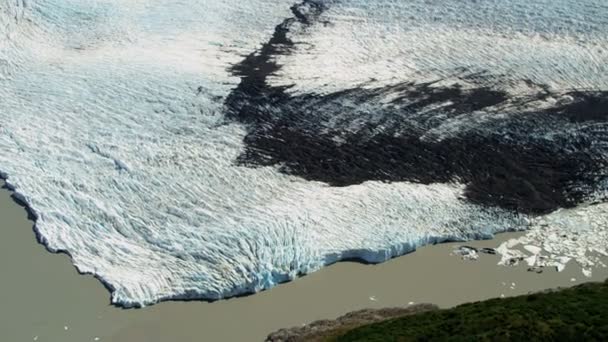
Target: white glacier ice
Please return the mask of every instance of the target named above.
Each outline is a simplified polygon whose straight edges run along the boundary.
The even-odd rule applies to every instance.
[[[345,187],[334,187],[277,172],[276,167],[246,168],[233,162],[242,151],[246,127],[223,120],[223,99],[239,81],[226,70],[269,39],[276,25],[291,15],[292,0],[212,1],[143,0],[7,0],[0,4],[0,173],[17,195],[37,217],[35,229],[48,250],[68,252],[80,272],[96,274],[112,291],[112,302],[126,306],[139,306],[176,298],[215,299],[265,289],[342,259],[355,258],[378,263],[430,243],[491,237],[494,233],[528,228],[528,218],[499,208],[483,207],[462,200],[463,183],[429,184],[368,182]],[[607,15],[589,21],[590,12],[608,10],[604,2],[587,0],[571,14],[559,12],[560,6],[544,1],[476,1],[506,11],[515,7],[533,18],[499,16],[494,28],[484,14],[471,10],[469,19],[453,13],[458,7],[436,4],[426,9],[425,1],[365,1],[333,2],[326,15],[331,24],[312,28],[302,40],[312,44],[296,45],[308,52],[276,58],[287,66],[271,79],[274,84],[295,84],[294,92],[312,89],[335,90],[376,79],[389,85],[393,73],[424,73],[428,78],[464,59],[473,68],[498,67],[491,60],[509,60],[500,73],[530,73],[556,87],[571,86],[585,88],[608,85]],[[557,16],[585,26],[581,34],[550,21],[528,26],[545,6],[551,10],[543,16]],[[603,213],[599,222],[581,233],[605,234],[606,217]],[[549,80],[541,78],[559,62],[565,71]],[[582,249],[569,250],[553,252],[580,260]],[[586,238],[586,248],[600,248],[597,240]],[[499,28],[526,27],[513,35]],[[403,25],[399,19],[412,17],[412,25]],[[444,23],[433,22],[432,17],[444,18]],[[560,37],[549,41],[544,35]]]
[[[608,4],[601,0],[584,0],[575,4],[567,0],[522,0],[438,1],[416,0],[399,1],[389,0],[352,0],[333,2],[318,20],[330,24],[294,29],[290,37],[296,44],[296,53],[278,57],[278,61],[283,66],[273,79],[275,85],[296,85],[289,90],[295,92],[328,92],[351,87],[355,84],[363,86],[376,86],[410,79],[435,81],[453,78],[455,69],[467,68],[469,72],[496,75],[515,93],[522,91],[521,80],[525,78],[539,84],[545,84],[555,89],[593,89],[608,85],[608,45]]]

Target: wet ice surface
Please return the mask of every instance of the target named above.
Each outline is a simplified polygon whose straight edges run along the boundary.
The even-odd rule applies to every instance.
[[[277,171],[277,166],[250,168],[234,163],[242,151],[247,125],[224,120],[224,99],[240,81],[226,70],[271,38],[275,26],[291,16],[291,1],[172,1],[66,0],[34,1],[11,0],[0,5],[0,159],[0,170],[19,198],[26,202],[37,216],[36,229],[43,243],[52,251],[67,251],[80,271],[95,274],[112,289],[112,302],[123,305],[145,305],[172,298],[218,298],[265,289],[341,259],[355,258],[378,263],[428,243],[491,237],[495,232],[533,227],[523,244],[543,247],[554,258],[569,257],[589,268],[596,263],[587,251],[604,252],[606,217],[601,205],[564,210],[537,218],[463,200],[464,184],[454,182],[426,184],[371,181],[339,188]],[[396,72],[402,80],[420,74],[426,79],[442,75],[443,71],[463,66],[478,70],[501,66],[497,73],[534,74],[534,80],[557,88],[606,89],[607,82],[606,6],[594,1],[564,12],[560,2],[542,13],[546,1],[518,3],[506,7],[502,2],[480,1],[483,6],[462,10],[456,2],[430,7],[445,21],[437,24],[422,2],[353,1],[328,5],[326,24],[296,31],[306,52],[275,57],[284,67],[270,80],[274,85],[295,84],[292,92],[340,90],[376,78],[379,84],[390,84]],[[469,117],[437,129],[436,134],[473,129]],[[483,11],[514,12],[492,27]],[[506,27],[522,27],[513,34],[500,31]],[[521,90],[516,81],[510,91]],[[520,16],[522,10],[533,17]]]

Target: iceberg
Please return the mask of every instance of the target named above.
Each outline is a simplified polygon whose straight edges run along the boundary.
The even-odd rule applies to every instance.
[[[538,220],[555,218],[551,225],[570,231],[579,227],[557,218],[561,208],[602,208],[606,194],[607,120],[602,110],[608,102],[608,8],[603,1],[475,1],[318,1],[254,0],[244,3],[231,0],[198,1],[158,0],[9,0],[0,5],[0,175],[35,217],[37,238],[51,251],[68,253],[79,272],[93,274],[111,290],[113,304],[134,308],[172,299],[217,299],[264,290],[341,260],[354,259],[377,264],[427,244],[489,238],[499,232],[530,229],[541,236]],[[579,234],[605,234],[606,215],[602,212],[594,224]],[[596,239],[582,239],[586,249],[603,248]],[[561,253],[580,260],[582,246],[575,246],[577,253]],[[532,237],[521,243],[539,245]]]

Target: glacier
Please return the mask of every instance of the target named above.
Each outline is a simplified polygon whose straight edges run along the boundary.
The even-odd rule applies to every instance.
[[[134,308],[172,299],[218,299],[263,290],[344,259],[357,259],[374,264],[413,251],[422,244],[489,238],[499,232],[531,229],[527,240],[558,256],[569,256],[588,268],[592,264],[586,252],[605,251],[608,144],[606,107],[608,86],[608,5],[598,0],[571,1],[390,1],[386,0],[318,1],[252,0],[245,4],[231,0],[198,1],[162,0],[9,0],[0,4],[0,175],[35,217],[37,238],[51,251],[68,253],[79,272],[96,275],[111,291],[113,304]],[[570,247],[555,238],[574,231],[586,237]],[[521,171],[516,180],[503,175],[503,184],[494,175],[502,169]],[[591,229],[577,223],[592,217]]]

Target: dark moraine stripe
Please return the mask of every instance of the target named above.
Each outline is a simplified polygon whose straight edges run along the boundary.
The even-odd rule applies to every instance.
[[[490,84],[497,84],[495,76],[468,73],[465,69],[454,71],[454,78],[462,82],[440,87],[438,82],[419,83],[414,81],[374,88],[352,88],[328,94],[287,94],[288,87],[269,86],[266,78],[281,69],[273,56],[292,53],[294,44],[287,36],[295,22],[305,27],[314,24],[326,6],[313,1],[305,1],[292,7],[293,16],[277,26],[270,40],[229,70],[242,80],[226,99],[227,118],[247,125],[248,133],[244,140],[245,150],[236,162],[250,167],[276,165],[281,172],[311,180],[325,182],[332,186],[346,186],[371,180],[391,182],[407,181],[425,184],[456,182],[466,184],[465,198],[476,203],[530,213],[544,213],[563,207],[570,207],[587,199],[607,176],[608,156],[608,91],[576,91],[552,94],[545,85],[536,85],[528,80],[521,80],[537,91],[532,95],[516,98]],[[469,115],[476,111],[508,115],[498,116],[478,127],[471,126],[442,138],[433,137],[432,130],[451,118]],[[541,101],[549,97],[558,99],[552,107],[536,110],[528,104]]]

